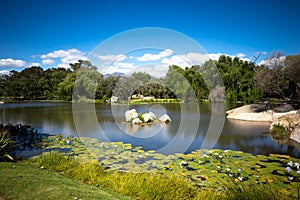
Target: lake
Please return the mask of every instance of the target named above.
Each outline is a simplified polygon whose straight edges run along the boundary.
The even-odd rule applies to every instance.
[[[223,104],[157,104],[125,105],[96,104],[33,102],[26,103],[10,103],[0,104],[0,123],[24,124],[31,125],[42,133],[55,134],[61,134],[65,137],[72,136],[79,137],[93,137],[98,138],[103,141],[121,141],[125,143],[130,143],[134,146],[141,146],[146,150],[154,150],[166,154],[181,152],[187,153],[200,148],[210,148],[238,150],[256,155],[261,154],[266,155],[272,153],[289,155],[300,158],[300,145],[293,141],[278,141],[273,139],[267,134],[270,124],[263,122],[249,122],[225,119],[225,112]],[[166,113],[171,117],[172,121],[170,124],[156,123],[148,125],[132,125],[125,123],[124,111],[134,108],[139,112],[147,112],[151,111],[160,116]]]

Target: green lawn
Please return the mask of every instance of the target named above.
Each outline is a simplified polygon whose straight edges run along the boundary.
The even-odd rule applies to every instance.
[[[13,199],[24,200],[26,199],[30,200],[35,199],[35,200],[42,199],[44,200],[49,199],[66,199],[70,200],[79,199],[85,200],[83,199],[99,199],[103,200],[108,199],[131,199],[128,197],[126,197],[118,193],[101,189],[95,186],[88,185],[80,182],[75,181],[67,177],[60,174],[39,168],[34,165],[25,163],[14,163],[0,162],[0,200],[2,196],[6,200]]]

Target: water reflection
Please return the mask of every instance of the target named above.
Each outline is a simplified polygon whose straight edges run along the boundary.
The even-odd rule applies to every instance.
[[[81,123],[81,128],[77,130],[74,121],[74,117],[72,111],[72,104],[68,103],[7,103],[0,105],[0,123],[19,123],[31,125],[41,131],[46,133],[57,134],[61,133],[65,136],[76,135],[99,138],[101,139],[105,138],[110,141],[122,141],[127,143],[131,143],[135,146],[140,145],[147,149],[168,149],[163,152],[170,153],[183,150],[188,152],[202,147],[204,139],[211,123],[211,113],[215,114],[217,120],[224,120],[224,115],[225,111],[223,105],[218,105],[202,104],[198,105],[188,104],[162,104],[125,106],[121,105],[90,105],[82,104],[75,110],[76,114],[76,121]],[[261,134],[268,131],[269,123],[261,122],[251,122],[231,120],[227,119],[222,129],[220,135],[213,148],[240,150],[256,154],[264,154],[277,153],[288,154],[296,157],[300,157],[300,144],[290,140],[280,140]],[[151,111],[159,115],[166,113],[171,117],[172,121],[169,125],[164,125],[159,123],[145,126],[135,126],[124,123],[124,111],[134,108],[139,112],[147,112]],[[212,128],[221,128],[213,123]]]

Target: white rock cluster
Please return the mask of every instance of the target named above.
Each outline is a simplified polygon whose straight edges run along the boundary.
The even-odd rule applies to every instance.
[[[132,109],[125,112],[125,118],[126,122],[131,122],[133,124],[137,124],[153,122],[153,121],[157,120],[157,117],[153,112],[146,113],[142,114],[138,114],[136,110],[134,109]],[[167,123],[171,122],[171,121],[170,117],[166,114],[165,114],[158,118],[158,120],[162,122]]]

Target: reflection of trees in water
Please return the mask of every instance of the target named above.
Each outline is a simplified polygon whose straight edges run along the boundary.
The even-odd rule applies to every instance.
[[[259,135],[255,137],[251,136],[229,135],[222,135],[219,140],[217,145],[216,148],[225,149],[231,149],[240,150],[244,152],[250,152],[253,154],[268,154],[272,153],[276,154],[276,153],[292,155],[296,157],[300,157],[299,149],[300,151],[300,145],[295,145],[294,143],[290,142],[286,143],[285,145],[279,144],[273,141],[268,137],[270,136],[265,136]]]
[[[32,105],[24,103],[24,105],[12,106],[6,105],[1,108],[1,123],[15,123],[29,124],[38,129],[51,134],[55,134],[62,133],[65,137],[69,134],[75,134],[76,130],[72,112],[72,104],[64,103],[46,104],[31,103]],[[300,157],[300,144],[290,140],[285,144],[278,144],[284,141],[274,141],[268,136],[263,137],[259,134],[268,130],[268,124],[264,123],[249,123],[249,122],[226,120],[226,124],[215,148],[226,149],[235,149],[256,154],[281,153]],[[172,123],[160,128],[161,132],[150,139],[143,139],[143,145],[153,146],[156,143],[162,146],[170,140],[174,138],[179,131],[182,111],[187,112],[185,116],[186,124],[181,130],[181,134],[182,144],[193,136],[194,132],[192,128],[198,122],[197,135],[192,144],[193,148],[200,148],[204,137],[207,131],[208,125],[210,121],[210,104],[200,104],[200,121],[195,120],[197,113],[192,104],[158,104],[164,107],[167,113],[172,119]],[[152,130],[157,131],[156,126],[144,127],[125,127],[124,120],[124,113],[122,109],[128,107],[121,105],[115,108],[118,115],[113,117],[111,105],[97,105],[95,107],[98,122],[105,132],[113,133],[114,140],[129,142],[134,144],[137,140],[131,138],[129,133],[127,136],[124,132],[135,134],[139,134],[140,130],[142,135],[147,132],[152,133]],[[84,124],[87,128],[86,132],[90,133],[84,136],[98,137],[99,132],[98,127],[93,124],[90,124],[93,118],[91,114],[91,110],[87,110],[84,106],[77,110],[80,123]],[[148,111],[152,105],[135,105],[131,108],[136,108],[140,111]],[[121,129],[115,124],[121,124]],[[218,111],[220,107],[213,107]]]

